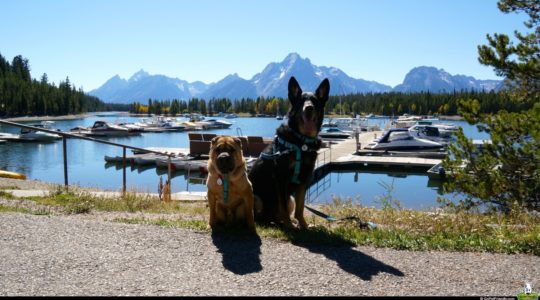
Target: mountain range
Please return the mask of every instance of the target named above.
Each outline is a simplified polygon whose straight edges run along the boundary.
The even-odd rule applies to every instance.
[[[307,58],[302,58],[298,53],[291,53],[281,62],[273,62],[267,65],[261,72],[256,74],[249,80],[242,78],[236,73],[227,76],[218,82],[207,84],[200,81],[190,82],[176,78],[172,78],[162,75],[151,75],[143,70],[138,71],[127,80],[114,76],[98,88],[88,93],[110,103],[131,103],[136,101],[144,103],[149,99],[169,100],[174,99],[187,99],[196,97],[208,100],[212,98],[228,98],[232,99],[264,97],[276,96],[286,98],[288,81],[291,76],[295,76],[304,90],[309,91],[315,90],[323,78],[328,78],[331,83],[331,95],[377,92],[412,92],[429,91],[434,93],[449,92],[456,90],[496,90],[500,88],[502,81],[496,80],[478,80],[471,76],[459,75],[452,75],[441,69],[424,66],[413,68],[405,77],[403,83],[393,88],[378,82],[352,78],[341,70],[335,67],[316,66]]]

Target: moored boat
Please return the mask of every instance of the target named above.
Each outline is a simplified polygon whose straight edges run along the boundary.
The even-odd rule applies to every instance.
[[[125,136],[140,135],[141,132],[126,128],[104,121],[99,120],[94,123],[92,127],[88,128],[75,128],[70,130],[88,136],[97,136],[101,137],[114,136]]]
[[[364,149],[375,150],[382,150],[405,151],[428,150],[439,150],[445,147],[443,144],[433,141],[412,136],[409,131],[405,128],[393,128],[388,130],[387,130],[381,138],[374,141],[367,145]]]
[[[3,170],[0,170],[0,177],[3,178],[19,179],[24,180],[26,179],[26,175],[20,173],[7,171]]]
[[[329,138],[346,139],[352,136],[352,132],[348,131],[345,131],[335,127],[327,127],[322,129],[319,133],[319,137],[324,138]]]
[[[59,139],[62,139],[60,135],[26,128],[21,128],[19,136],[19,139],[23,141],[47,142],[53,142]],[[51,124],[49,123],[42,123],[40,124],[35,124],[29,125],[33,127],[46,129],[53,130],[45,124]]]

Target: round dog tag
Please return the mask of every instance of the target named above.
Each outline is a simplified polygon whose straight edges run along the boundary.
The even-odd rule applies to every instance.
[[[220,178],[217,179],[217,184],[220,185],[222,185],[222,179]]]
[[[301,147],[302,151],[307,151],[308,149],[307,145],[306,146],[305,144]]]

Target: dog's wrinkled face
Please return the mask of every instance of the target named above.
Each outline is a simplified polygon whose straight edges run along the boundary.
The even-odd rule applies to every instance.
[[[241,165],[243,161],[242,149],[241,146],[241,140],[235,137],[222,136],[218,136],[213,138],[211,142],[210,157],[214,163],[218,172],[224,175],[228,174],[234,171],[237,167]]]
[[[325,78],[320,84],[315,93],[309,92],[303,92],[295,78],[291,76],[288,86],[288,96],[291,103],[291,107],[288,113],[289,122],[288,123],[289,127],[306,136],[312,137],[316,137],[320,130],[324,116],[324,107],[328,99],[330,87],[329,80]]]

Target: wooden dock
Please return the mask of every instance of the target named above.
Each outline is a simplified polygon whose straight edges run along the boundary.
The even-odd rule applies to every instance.
[[[356,138],[348,139],[338,143],[330,145],[330,148],[320,149],[319,154],[317,168],[323,168],[327,169],[333,166],[342,167],[342,166],[361,167],[378,166],[400,168],[412,168],[416,167],[423,168],[429,168],[441,162],[444,157],[441,153],[433,153],[431,158],[427,152],[402,152],[404,153],[396,152],[386,153],[378,151],[370,154],[374,155],[366,155],[370,152],[359,149],[364,145],[366,145],[376,138],[382,135],[383,131],[375,131],[373,132],[364,132],[359,134],[358,143]]]

